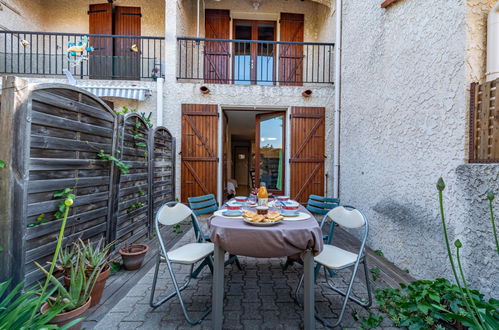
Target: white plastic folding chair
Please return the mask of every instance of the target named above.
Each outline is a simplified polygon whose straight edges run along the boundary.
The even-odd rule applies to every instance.
[[[334,324],[326,320],[317,313],[315,315],[323,324],[329,327],[333,327],[338,326],[341,322],[349,299],[364,307],[369,307],[372,303],[372,298],[368,273],[367,263],[365,255],[365,246],[368,235],[368,222],[366,217],[357,209],[351,206],[344,205],[335,208],[328,212],[321,223],[321,229],[328,221],[330,226],[339,225],[349,229],[364,229],[360,246],[357,254],[347,251],[331,244],[325,244],[322,252],[313,259],[319,265],[324,267],[324,276],[329,287],[334,291],[345,297],[343,303],[340,315]],[[351,278],[346,292],[339,289],[334,286],[331,280],[328,279],[328,270],[340,270],[353,267]],[[360,263],[363,263],[367,290],[368,300],[363,301],[351,296],[352,289],[357,272]],[[297,297],[298,291],[302,284],[303,280],[303,275],[295,291],[295,297]]]
[[[201,228],[196,217],[190,208],[183,204],[176,202],[170,202],[163,205],[158,211],[154,221],[155,228],[160,245],[153,281],[150,302],[150,306],[155,308],[161,305],[175,296],[178,296],[180,304],[187,322],[194,325],[200,323],[211,311],[211,307],[196,320],[191,319],[188,314],[181,296],[181,291],[185,289],[190,283],[192,271],[196,263],[203,260],[207,257],[213,266],[213,260],[209,256],[213,254],[215,244],[205,241],[202,231],[199,231],[194,243],[189,243],[170,251],[166,249],[160,230],[160,225],[167,226],[173,226],[192,216],[193,221]],[[168,294],[157,302],[154,302],[154,298],[158,276],[159,268],[162,263],[166,263],[170,275],[174,286],[174,291]],[[177,282],[175,274],[173,270],[172,264],[182,264],[191,266],[190,272],[185,282],[181,287]]]

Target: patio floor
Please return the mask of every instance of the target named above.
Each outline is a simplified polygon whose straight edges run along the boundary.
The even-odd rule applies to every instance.
[[[302,273],[302,266],[296,264],[283,271],[284,258],[263,259],[239,257],[244,269],[240,272],[235,265],[225,267],[226,288],[224,306],[224,329],[302,329],[303,310],[293,300],[292,293]],[[211,314],[200,325],[191,326],[185,321],[178,299],[174,298],[156,309],[149,307],[149,300],[154,268],[151,268],[126,294],[107,314],[96,317],[89,316],[84,326],[89,329],[211,329]],[[192,317],[196,317],[211,304],[212,277],[207,267],[199,277],[191,281],[191,285],[183,291],[184,300]],[[407,283],[413,279],[409,275],[369,250],[368,255],[369,268],[379,268],[381,272],[373,287],[397,286],[401,282]],[[316,285],[316,307],[325,318],[334,319],[341,307],[342,297],[326,288],[322,273]],[[370,312],[352,303],[347,307],[341,328],[356,328],[362,325],[354,315],[366,318]],[[157,296],[164,294],[172,289],[172,283],[164,264],[160,271]],[[335,234],[337,245],[350,248],[359,242],[345,231],[340,230]],[[337,286],[346,288],[351,271],[346,270],[338,273],[334,280]],[[190,266],[176,265],[179,283],[189,272]],[[192,241],[193,234],[189,230],[174,246],[185,244]],[[365,297],[365,286],[358,282],[354,287],[354,294]],[[379,328],[393,328],[391,322],[385,317]],[[318,320],[315,326],[319,329],[324,328]],[[378,314],[375,305],[371,312]]]

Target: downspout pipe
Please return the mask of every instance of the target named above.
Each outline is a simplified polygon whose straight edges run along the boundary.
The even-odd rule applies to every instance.
[[[333,160],[333,198],[339,198],[340,155],[340,130],[341,108],[341,75],[342,43],[342,0],[336,0],[336,34],[335,71],[335,98],[334,121],[334,128],[333,137],[334,141]]]
[[[197,26],[196,37],[199,38],[200,38],[200,0],[197,0]]]
[[[156,83],[157,98],[156,103],[157,112],[156,113],[156,125],[159,126],[163,126],[163,97],[164,97],[163,93],[164,79],[162,78],[157,78]]]

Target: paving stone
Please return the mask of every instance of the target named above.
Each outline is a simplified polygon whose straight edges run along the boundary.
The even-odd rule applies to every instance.
[[[123,318],[127,316],[129,312],[109,312],[95,327],[95,329],[98,330],[102,329],[103,330],[116,329],[118,324],[123,320]]]
[[[293,298],[294,291],[303,272],[303,267],[296,263],[285,271],[281,270],[286,258],[263,259],[239,257],[244,268],[242,272],[233,265],[225,268],[224,329],[267,329],[276,330],[301,329],[303,325],[303,308],[296,304]],[[149,300],[154,269],[151,269],[110,312],[94,328],[107,330],[116,329],[211,329],[211,315],[210,313],[200,325],[192,326],[186,322],[177,297],[154,309],[149,307]],[[189,287],[181,293],[191,318],[196,318],[210,306],[212,297],[212,275],[206,267],[197,279],[192,279]],[[343,302],[343,297],[329,289],[321,272],[315,290],[316,307],[320,314],[330,321],[334,321],[339,313]],[[361,317],[369,315],[369,311],[350,303],[345,312],[342,328],[356,328],[361,324],[351,315],[354,309]],[[156,301],[174,288],[166,267],[161,267],[158,278],[159,280],[156,295]],[[344,271],[331,278],[335,285],[343,290],[347,287],[351,272]],[[183,283],[184,277],[190,272],[190,267],[183,265],[175,265],[179,282]],[[353,293],[365,298],[366,288],[362,282],[356,281]],[[390,330],[394,329],[391,321],[386,316],[380,328]],[[316,329],[324,329],[323,325],[317,320]],[[178,244],[184,244],[189,241],[182,238]],[[371,312],[378,315],[378,311],[375,306]],[[303,300],[303,287],[298,296]]]
[[[142,322],[120,322],[118,328],[120,330],[134,330],[142,327]]]

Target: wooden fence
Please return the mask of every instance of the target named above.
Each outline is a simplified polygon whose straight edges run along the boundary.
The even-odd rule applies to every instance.
[[[150,234],[153,217],[160,204],[174,199],[174,170],[175,140],[165,127],[152,128],[136,113],[118,116],[101,100],[94,95],[75,87],[58,84],[27,84],[24,80],[8,76],[3,82],[0,116],[0,158],[6,162],[6,168],[0,170],[0,248],[0,281],[13,278],[15,282],[23,280],[29,285],[40,279],[41,274],[34,265],[35,261],[45,266],[52,257],[62,220],[58,213],[63,196],[53,195],[69,187],[76,196],[66,227],[64,245],[66,246],[78,238],[95,240],[104,237],[107,242],[116,241],[116,248],[126,243],[136,241]],[[127,173],[122,173],[115,163],[97,155],[102,154],[114,156],[126,165],[131,166]]]
[[[499,79],[481,84],[475,83],[471,84],[470,101],[470,131],[469,146],[470,162],[475,163],[499,163]]]

